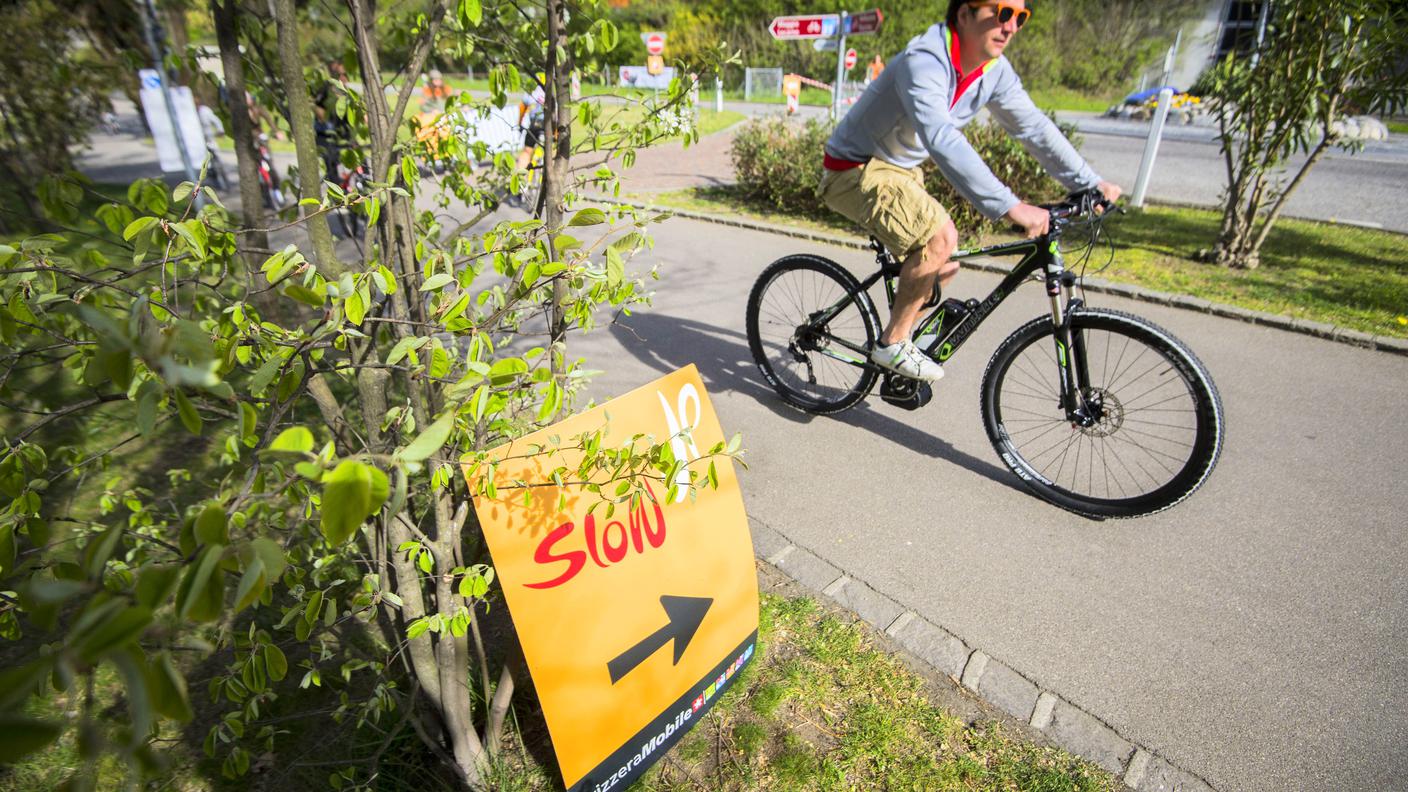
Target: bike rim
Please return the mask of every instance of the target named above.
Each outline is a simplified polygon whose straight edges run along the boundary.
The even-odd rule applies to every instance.
[[[781,271],[764,290],[757,312],[758,335],[764,359],[782,386],[816,403],[832,402],[853,392],[864,376],[865,357],[842,343],[841,339],[863,350],[873,341],[872,332],[861,304],[841,283],[821,272],[809,268]],[[811,318],[824,310],[842,304],[840,310],[823,325],[811,325]]]
[[[1040,335],[1016,354],[998,387],[999,423],[1007,443],[1029,473],[1048,484],[1084,500],[1103,502],[1134,502],[1148,499],[1186,476],[1190,465],[1199,457],[1203,426],[1200,400],[1182,363],[1140,339],[1117,329],[1082,327],[1080,331],[1090,380],[1083,391],[1099,417],[1090,427],[1072,424],[1060,402],[1057,356],[1049,335]]]

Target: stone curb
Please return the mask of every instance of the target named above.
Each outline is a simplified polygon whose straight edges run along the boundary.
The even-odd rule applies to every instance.
[[[1155,291],[1132,285],[1114,283],[1093,277],[1084,279],[1084,290],[1203,313],[1316,337],[1335,342],[1399,355],[1408,356],[1408,340],[1372,335],[1364,332],[1313,321],[1215,303],[1186,295]],[[852,237],[822,233],[751,220],[658,206],[640,202],[601,196],[589,196],[590,201],[669,213],[682,218],[725,225],[860,250],[869,250],[868,243]],[[992,260],[974,259],[963,262],[965,267],[987,272],[1006,274],[1011,268]]]
[[[1216,792],[1205,780],[1125,737],[1100,718],[1040,686],[1026,676],[899,603],[790,540],[785,534],[753,517],[748,518],[757,555],[803,585],[855,613],[858,618],[890,636],[911,656],[950,678],[992,706],[1031,726],[1061,747],[1113,773],[1127,788],[1142,792]]]

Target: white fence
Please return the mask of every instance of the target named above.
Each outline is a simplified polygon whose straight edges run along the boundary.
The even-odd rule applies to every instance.
[[[779,68],[754,68],[750,67],[745,70],[745,100],[751,101],[755,96],[780,96],[782,92],[783,69]]]

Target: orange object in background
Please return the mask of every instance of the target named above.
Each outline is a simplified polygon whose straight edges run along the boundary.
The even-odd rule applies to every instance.
[[[799,111],[799,101],[802,85],[801,76],[794,74],[786,74],[783,79],[783,92],[787,99],[788,114],[793,114]]]
[[[664,482],[648,482],[656,500],[645,499],[634,509],[619,503],[610,517],[602,500],[615,496],[617,482],[604,483],[599,496],[579,485],[553,486],[551,472],[564,465],[573,480],[582,452],[566,449],[550,457],[536,448],[575,444],[576,436],[606,428],[603,447],[618,447],[640,433],[669,443],[676,459],[689,460],[699,482],[707,479],[711,461],[699,457],[725,438],[696,369],[691,365],[600,406],[493,450],[496,499],[477,497],[474,504],[544,712],[567,790],[623,790],[662,756],[712,705],[752,657],[757,637],[758,597],[753,549],[738,482],[730,459],[714,459],[718,488],[682,486],[670,503]],[[477,493],[488,466],[465,471],[472,491]],[[524,489],[514,482],[534,483],[532,504],[524,504]]]

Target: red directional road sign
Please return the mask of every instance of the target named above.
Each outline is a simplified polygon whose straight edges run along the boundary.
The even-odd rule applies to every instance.
[[[848,49],[845,55],[844,63],[845,69],[850,70],[856,65],[858,59],[858,55],[855,49]]]
[[[642,34],[642,38],[645,44],[648,54],[653,55],[660,55],[663,53],[666,41],[666,34],[661,32],[650,32]]]
[[[783,16],[773,19],[768,28],[774,38],[780,40],[792,40],[830,38],[836,34],[839,23],[839,16],[835,14]]]
[[[847,35],[853,35],[873,33],[877,31],[883,22],[884,16],[880,9],[873,9],[868,11],[856,13],[847,17],[846,31]]]

